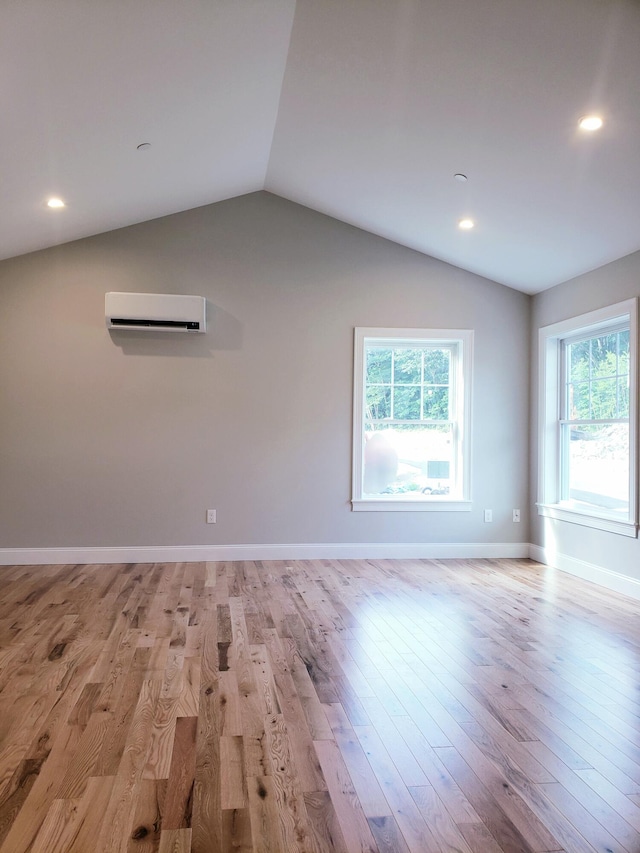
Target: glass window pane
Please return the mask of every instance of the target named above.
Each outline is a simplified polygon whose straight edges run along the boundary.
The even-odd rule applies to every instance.
[[[629,376],[618,378],[618,417],[629,417]]]
[[[577,420],[590,418],[589,397],[589,389],[590,387],[588,382],[569,384],[567,391],[568,395],[568,418]]]
[[[630,344],[630,335],[629,330],[625,330],[618,333],[619,349],[619,354],[621,357],[626,355],[626,362],[628,365],[628,360]]]
[[[617,417],[617,402],[616,398],[617,390],[617,380],[615,378],[597,379],[591,383],[591,418],[596,419],[614,418]]]
[[[393,418],[397,420],[420,420],[420,387],[394,386]]]
[[[368,420],[379,420],[391,417],[391,389],[389,386],[373,385],[368,385],[366,389],[366,402],[365,418]]]
[[[423,418],[433,420],[449,420],[449,389],[446,387],[441,387],[425,386],[423,398]]]
[[[567,464],[567,481],[565,489],[565,497],[579,502],[613,511],[619,511],[624,516],[628,511],[629,475],[629,428],[627,424],[610,424],[606,425],[583,425],[575,427],[563,425],[563,442]]]
[[[401,495],[406,498],[424,499],[431,495],[449,495],[454,483],[452,428],[450,424],[437,425],[417,425],[389,426],[382,425],[366,434],[364,452],[364,469],[363,488],[365,493],[371,495]]]
[[[569,380],[573,382],[585,381],[589,379],[589,362],[590,358],[589,351],[589,341],[587,340],[571,344],[567,347],[568,351],[568,362]]]
[[[400,383],[419,384],[421,381],[421,373],[422,353],[422,349],[396,349],[394,352],[394,383]]]
[[[629,351],[625,352],[621,352],[618,361],[618,376],[628,376],[629,372]]]
[[[612,334],[593,338],[591,342],[591,372],[592,378],[615,376],[617,367],[617,334]]]
[[[372,383],[391,384],[392,358],[392,350],[387,348],[368,346],[366,350],[366,383]]]
[[[426,349],[424,352],[424,382],[428,384],[449,384],[451,351],[444,349]]]

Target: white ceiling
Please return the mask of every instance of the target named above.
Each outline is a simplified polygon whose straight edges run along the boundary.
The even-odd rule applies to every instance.
[[[525,292],[537,292],[640,248],[640,2],[633,0],[293,0],[0,0],[0,259],[263,188]],[[579,116],[598,111],[605,119],[604,129],[590,136],[576,130]],[[45,199],[58,194],[68,202],[64,211],[49,211]],[[455,223],[465,214],[478,221],[472,232],[459,232]],[[456,171],[468,175],[466,184],[453,181]],[[135,148],[142,141],[153,144],[144,154]]]

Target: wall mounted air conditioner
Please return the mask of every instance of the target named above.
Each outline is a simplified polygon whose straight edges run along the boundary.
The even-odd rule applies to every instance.
[[[206,332],[206,301],[204,297],[197,296],[142,293],[108,292],[105,296],[105,315],[107,328],[111,330],[180,331],[191,332]]]

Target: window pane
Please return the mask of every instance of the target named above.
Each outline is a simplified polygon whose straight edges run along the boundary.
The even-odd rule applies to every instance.
[[[424,353],[424,382],[428,384],[449,384],[450,368],[450,360],[451,354],[450,350],[444,349],[426,349]]]
[[[596,337],[591,340],[591,366],[592,378],[615,376],[617,364],[617,333],[604,336]]]
[[[392,350],[389,348],[384,348],[372,346],[368,346],[366,350],[366,383],[374,383],[391,384],[392,356]]]
[[[629,376],[618,378],[618,417],[629,417]]]
[[[420,387],[394,386],[393,418],[397,420],[420,420]]]
[[[591,385],[591,418],[596,419],[614,418],[617,417],[617,381],[615,377],[614,378],[600,379],[594,380]]]
[[[590,387],[588,382],[569,384],[567,391],[568,395],[568,417],[571,419],[590,419],[589,396],[589,389]]]
[[[569,356],[568,363],[570,381],[575,382],[589,380],[589,374],[590,350],[589,340],[586,340],[568,345]]]
[[[373,385],[368,385],[366,389],[366,407],[365,418],[372,420],[379,420],[391,417],[391,389],[389,386]]]
[[[449,420],[449,389],[446,387],[441,387],[425,386],[423,400],[423,418],[434,420]]]
[[[629,359],[630,337],[629,329],[618,333],[619,357],[619,364],[618,373],[624,373],[628,372]]]
[[[629,428],[627,424],[610,424],[606,425],[583,425],[576,427],[563,425],[563,442],[567,464],[567,480],[564,497],[597,507],[620,511],[624,516],[628,511],[629,475]]]
[[[394,383],[420,384],[421,380],[421,373],[422,353],[422,349],[396,349],[394,353]]]
[[[411,425],[390,427],[368,424],[364,450],[364,471],[363,488],[365,493],[371,495],[401,495],[406,498],[424,499],[430,495],[449,495],[453,486],[452,425]]]

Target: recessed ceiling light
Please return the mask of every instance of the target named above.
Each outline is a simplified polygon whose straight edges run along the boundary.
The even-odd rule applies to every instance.
[[[454,179],[459,182],[465,182],[468,180],[467,176],[461,173],[458,173],[454,174]]]
[[[51,197],[47,202],[47,206],[50,208],[56,209],[65,207],[65,203],[62,199],[55,197]]]
[[[458,221],[458,227],[462,230],[469,230],[475,227],[475,221],[470,218],[463,218]]]
[[[601,128],[603,124],[603,120],[600,116],[594,115],[589,115],[581,118],[579,122],[579,128],[586,131],[593,131],[597,130]]]
[[[148,151],[151,147],[151,143],[147,142],[144,142],[137,145],[137,150],[140,151]]]

